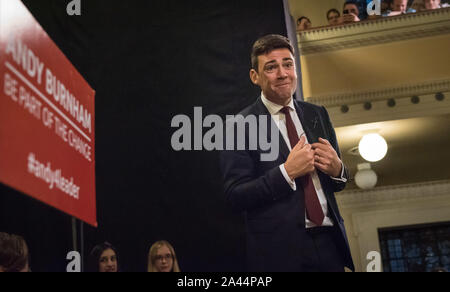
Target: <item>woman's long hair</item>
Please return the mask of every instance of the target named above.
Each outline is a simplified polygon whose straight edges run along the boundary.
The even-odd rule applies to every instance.
[[[117,269],[119,272],[119,259],[118,255],[117,250],[113,245],[107,242],[101,243],[94,247],[89,255],[87,263],[87,272],[99,272],[99,264],[100,258],[104,251],[109,249],[113,250],[116,256],[117,264]]]

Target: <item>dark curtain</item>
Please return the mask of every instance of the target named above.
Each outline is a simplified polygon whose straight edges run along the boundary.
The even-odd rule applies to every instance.
[[[59,47],[96,91],[96,165],[97,203],[99,228],[84,226],[85,256],[94,245],[106,240],[117,246],[121,268],[125,271],[145,271],[148,249],[155,240],[165,239],[173,243],[182,271],[245,271],[245,228],[240,214],[233,214],[227,206],[223,195],[221,174],[218,165],[218,153],[205,151],[175,152],[171,146],[171,136],[177,129],[170,126],[174,115],[183,114],[193,117],[194,107],[201,106],[204,114],[235,114],[255,100],[259,94],[259,89],[251,84],[249,76],[251,46],[258,37],[270,33],[287,34],[282,0],[194,0],[120,1],[82,0],[82,16],[68,16],[65,9],[70,0],[22,0]],[[24,235],[30,246],[32,269],[38,271],[65,270],[65,256],[72,248],[71,218],[66,215],[0,185],[0,230]]]

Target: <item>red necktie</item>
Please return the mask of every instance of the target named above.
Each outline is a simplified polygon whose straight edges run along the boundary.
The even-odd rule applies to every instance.
[[[305,197],[305,205],[308,219],[318,226],[322,225],[324,218],[324,214],[319,201],[312,179],[310,174],[300,177],[301,184],[303,188]],[[294,124],[291,116],[289,107],[284,107],[280,112],[284,113],[286,117],[286,123],[288,135],[292,149],[298,144],[299,138]]]

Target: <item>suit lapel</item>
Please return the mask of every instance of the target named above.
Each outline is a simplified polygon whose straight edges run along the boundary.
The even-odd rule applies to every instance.
[[[325,138],[321,125],[319,114],[312,108],[309,110],[305,110],[305,105],[306,104],[294,101],[295,106],[300,120],[304,129],[306,135],[310,144],[317,143],[319,138],[320,137]],[[324,187],[324,193],[327,199],[327,201],[330,202],[329,195],[333,193],[332,191],[330,192],[326,190],[328,185],[327,180],[330,177],[317,169],[317,173],[322,186]],[[328,207],[332,209],[332,207],[329,202]]]
[[[321,133],[320,128],[320,123],[318,114],[316,113],[314,109],[308,110],[304,109],[305,105],[301,103],[294,100],[294,104],[299,118],[301,122],[303,128],[310,144],[317,143]]]

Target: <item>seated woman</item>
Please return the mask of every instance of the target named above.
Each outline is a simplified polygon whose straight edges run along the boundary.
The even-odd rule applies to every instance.
[[[88,258],[88,272],[119,272],[118,258],[118,254],[116,248],[109,243],[105,242],[94,247],[91,252]]]
[[[24,239],[20,236],[16,235],[12,235],[5,233],[0,233],[0,272],[29,272],[29,254],[27,245]]]
[[[152,245],[149,251],[148,256],[148,272],[180,272],[180,270],[177,258],[174,249],[170,243],[166,241],[162,240],[163,241],[158,241]]]

